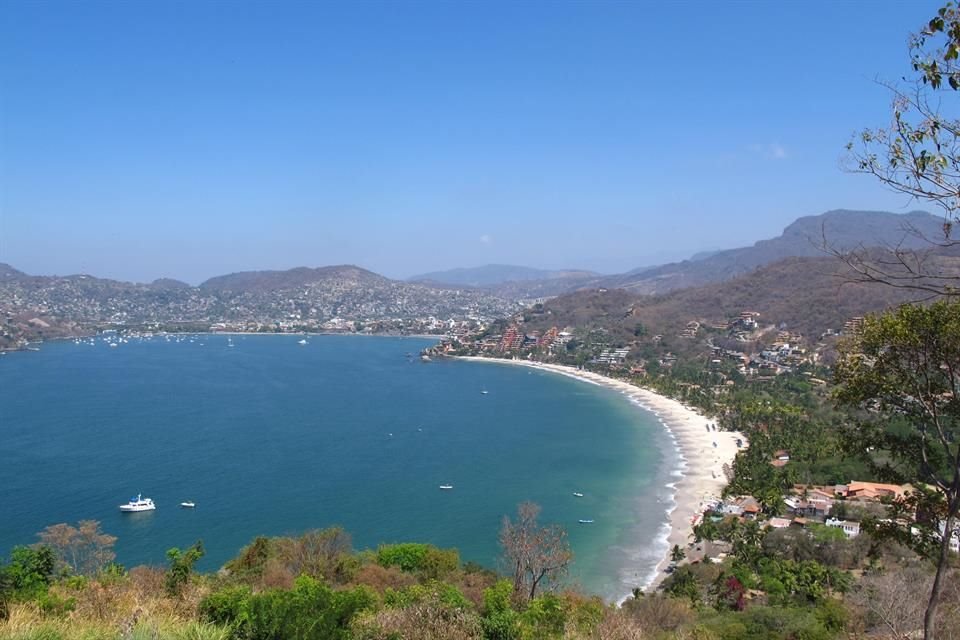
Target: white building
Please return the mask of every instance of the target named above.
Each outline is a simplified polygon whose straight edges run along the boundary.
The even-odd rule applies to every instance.
[[[860,523],[851,521],[840,520],[835,518],[829,518],[825,521],[825,525],[829,527],[836,527],[841,528],[847,537],[850,538],[856,537],[860,531]]]

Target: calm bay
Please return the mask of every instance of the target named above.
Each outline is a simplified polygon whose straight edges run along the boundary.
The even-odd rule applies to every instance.
[[[495,567],[499,522],[526,499],[543,506],[541,520],[566,526],[576,557],[572,575],[585,589],[612,599],[643,583],[660,557],[675,458],[672,441],[656,418],[608,389],[525,368],[446,360],[422,364],[415,355],[432,341],[426,339],[337,336],[303,336],[201,335],[126,341],[113,348],[105,341],[45,343],[39,352],[12,352],[0,358],[0,554],[6,556],[14,545],[36,543],[36,533],[50,524],[96,518],[115,537],[118,561],[126,565],[164,563],[165,550],[203,539],[207,552],[198,568],[214,571],[257,535],[289,535],[340,524],[352,534],[356,548],[371,548],[383,542],[420,541],[459,549],[463,559]],[[157,502],[155,512],[121,515],[116,506],[140,492]],[[184,500],[196,501],[196,509],[180,509]]]

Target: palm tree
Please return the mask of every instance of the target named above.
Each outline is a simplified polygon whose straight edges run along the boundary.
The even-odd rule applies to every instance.
[[[671,562],[678,563],[683,560],[686,556],[685,551],[678,545],[674,545],[671,551],[670,556]]]

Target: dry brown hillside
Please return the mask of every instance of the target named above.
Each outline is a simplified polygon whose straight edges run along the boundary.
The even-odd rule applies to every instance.
[[[658,333],[677,333],[690,321],[721,324],[747,310],[759,312],[761,324],[785,324],[788,329],[814,337],[829,329],[840,329],[847,319],[923,297],[920,293],[879,284],[856,283],[846,266],[833,257],[786,259],[757,269],[748,274],[724,282],[681,290],[658,296],[645,296],[618,289],[596,289],[572,293],[546,302],[542,313],[528,315],[531,330],[552,326],[603,327],[616,336],[628,339],[640,322],[650,331]],[[960,258],[942,256],[936,258],[942,271],[950,271],[960,274]]]

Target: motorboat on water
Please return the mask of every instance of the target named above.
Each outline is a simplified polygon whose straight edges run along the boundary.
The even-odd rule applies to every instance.
[[[151,498],[143,498],[140,493],[135,497],[131,498],[127,504],[120,505],[119,508],[122,512],[140,512],[144,511],[155,510],[156,507]]]
[[[196,506],[194,502],[190,501],[180,502],[180,506],[184,508],[193,508]]]
[[[584,494],[580,492],[573,492],[573,496],[580,498],[584,497]]]
[[[444,485],[440,485],[439,488],[442,490],[451,490],[453,489],[453,485],[445,484]]]
[[[577,521],[581,524],[590,524],[594,523],[594,520],[592,519],[581,519]]]
[[[303,345],[309,344],[307,343],[309,342],[305,339],[302,339],[298,341],[298,344]]]
[[[482,389],[481,394],[486,395],[489,393],[487,390],[483,390]]]

